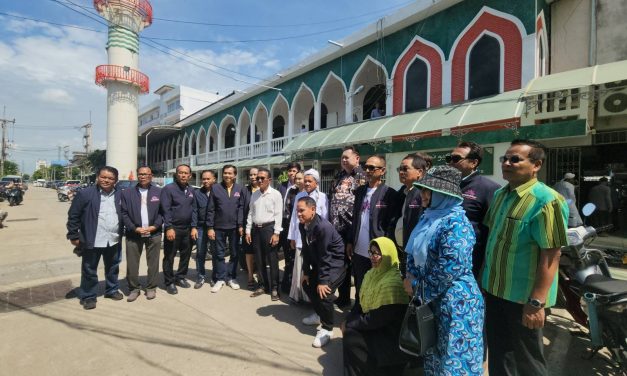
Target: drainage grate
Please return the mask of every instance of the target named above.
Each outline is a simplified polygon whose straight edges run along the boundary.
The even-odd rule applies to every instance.
[[[67,295],[73,288],[71,280],[64,280],[62,281],[26,288],[0,293],[0,313],[4,313],[29,308],[46,304],[65,299]]]
[[[13,219],[5,220],[5,222],[18,222],[31,221],[35,221],[39,219],[40,218],[22,218],[20,219]]]

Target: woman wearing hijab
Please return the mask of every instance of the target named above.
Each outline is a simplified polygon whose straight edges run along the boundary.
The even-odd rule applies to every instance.
[[[343,333],[344,375],[400,375],[409,358],[399,350],[398,339],[403,318],[409,299],[403,288],[403,283],[400,277],[398,254],[396,247],[392,240],[384,237],[379,237],[371,241],[369,251],[372,267],[365,275],[360,291],[360,299],[361,311],[350,313],[346,321],[341,327]]]
[[[428,351],[424,358],[424,375],[482,375],[484,302],[472,272],[472,252],[476,237],[461,205],[463,201],[460,188],[461,174],[457,169],[447,166],[437,166],[430,169],[423,179],[413,184],[421,190],[422,204],[425,210],[421,218],[411,234],[407,244],[407,273],[404,285],[408,293],[420,297],[424,291],[425,302],[431,302],[437,325],[437,345]]]

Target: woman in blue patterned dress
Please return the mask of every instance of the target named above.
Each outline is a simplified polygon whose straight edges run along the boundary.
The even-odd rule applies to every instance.
[[[425,302],[432,301],[437,325],[437,345],[428,351],[424,358],[425,375],[482,375],[484,302],[480,291],[472,273],[472,252],[475,241],[474,231],[461,206],[462,198],[459,186],[461,175],[457,169],[447,166],[436,166],[429,170],[425,177],[414,184],[421,189],[422,204],[425,210],[419,222],[410,235],[407,246],[407,274],[403,285],[409,294],[421,294],[423,286]]]

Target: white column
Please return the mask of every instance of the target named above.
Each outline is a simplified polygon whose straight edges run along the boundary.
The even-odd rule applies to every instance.
[[[322,102],[318,101],[314,103],[314,130],[319,130],[321,126],[321,103]]]
[[[293,108],[289,110],[288,119],[288,133],[287,131],[288,140],[290,140],[293,138],[294,134],[294,106],[291,107]]]
[[[271,150],[272,132],[273,127],[272,116],[270,113],[268,116],[267,127],[267,131],[266,150],[266,155],[270,155],[271,154]]]
[[[349,124],[353,122],[352,112],[353,104],[353,96],[352,96],[350,91],[345,93],[346,102],[345,111],[345,124]]]
[[[386,111],[385,115],[392,115],[393,113],[393,88],[394,84],[393,79],[386,79]]]

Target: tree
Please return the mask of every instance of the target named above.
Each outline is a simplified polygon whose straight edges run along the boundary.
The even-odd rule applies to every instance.
[[[98,149],[88,154],[87,159],[88,160],[90,165],[91,165],[91,169],[94,173],[106,165],[106,150],[100,150]]]
[[[12,161],[6,160],[5,159],[4,166],[4,170],[5,171],[1,172],[3,176],[6,175],[18,175],[19,171],[18,164]]]
[[[26,181],[26,180],[30,180],[30,175],[28,174],[23,174],[22,177],[22,179]]]
[[[48,170],[49,169],[45,167],[39,169],[33,173],[32,178],[33,180],[42,179],[46,179]]]

